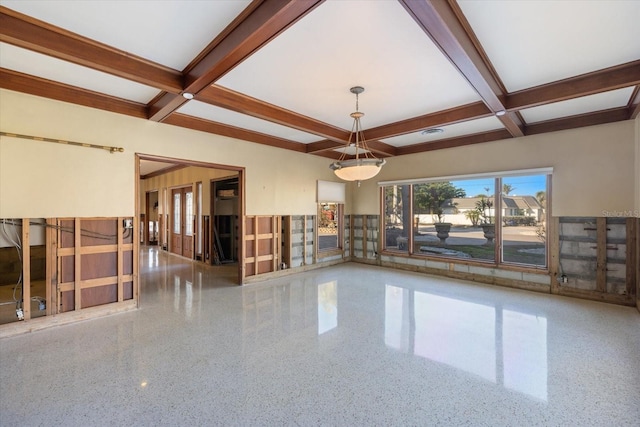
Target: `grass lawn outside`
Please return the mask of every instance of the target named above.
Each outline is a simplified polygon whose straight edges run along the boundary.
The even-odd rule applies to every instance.
[[[546,257],[544,253],[544,244],[538,243],[525,243],[521,244],[513,244],[503,246],[503,257],[504,261],[522,264],[526,264],[540,266],[545,266],[546,262]],[[485,244],[481,245],[439,245],[435,243],[424,244],[426,242],[414,242],[414,253],[418,254],[422,253],[437,256],[437,254],[421,251],[421,247],[428,246],[432,246],[438,248],[445,248],[460,252],[469,255],[471,259],[484,260],[494,260],[495,245],[489,245]],[[446,256],[451,258],[451,255]]]

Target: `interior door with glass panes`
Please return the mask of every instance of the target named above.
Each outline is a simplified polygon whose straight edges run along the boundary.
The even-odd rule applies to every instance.
[[[184,187],[182,188],[172,189],[172,213],[171,236],[171,252],[188,258],[193,259],[194,252],[193,248],[194,240],[194,200],[192,187]]]

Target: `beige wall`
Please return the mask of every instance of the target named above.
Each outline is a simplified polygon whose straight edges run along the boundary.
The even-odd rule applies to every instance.
[[[125,153],[110,154],[106,151],[5,137],[0,138],[0,218],[30,217],[101,216],[134,216],[135,153],[145,154],[200,161],[246,168],[246,213],[263,215],[316,214],[316,180],[337,180],[328,167],[328,159],[189,130],[5,90],[0,90],[0,130],[8,132],[97,144],[124,147]]]
[[[553,216],[604,216],[604,211],[615,212],[631,212],[634,208],[637,175],[636,166],[639,161],[635,159],[637,124],[633,120],[615,123],[462,147],[391,158],[378,176],[372,180],[362,184],[361,188],[353,188],[353,204],[357,214],[378,214],[379,195],[376,182],[392,180],[456,175],[548,167],[553,167]]]
[[[105,151],[5,137],[0,138],[0,217],[129,216],[134,215],[135,153],[139,153],[222,164],[246,168],[246,213],[263,215],[316,214],[316,180],[337,180],[328,168],[329,160],[322,158],[147,121],[9,91],[0,90],[0,131],[99,144],[125,147],[125,153],[111,154]],[[348,186],[346,213],[379,214],[377,181],[441,176],[544,167],[553,167],[553,214],[557,216],[602,216],[604,211],[632,211],[639,206],[640,124],[635,120],[399,157],[391,158],[378,176],[357,188],[354,183]]]

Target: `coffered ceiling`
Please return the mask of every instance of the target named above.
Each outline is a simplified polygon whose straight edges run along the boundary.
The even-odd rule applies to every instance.
[[[97,1],[0,0],[0,84],[2,88],[305,153],[337,159],[351,129],[355,98],[348,88],[358,85],[366,88],[359,101],[364,132],[370,148],[380,156],[395,156],[636,118],[640,110],[640,0],[618,1],[365,0]],[[181,95],[185,93],[195,94],[190,101]],[[436,128],[443,132],[424,132]]]

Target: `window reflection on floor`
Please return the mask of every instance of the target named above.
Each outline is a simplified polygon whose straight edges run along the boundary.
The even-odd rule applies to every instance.
[[[180,308],[181,283],[180,277],[178,275],[174,275],[174,309],[175,312],[179,312]]]
[[[527,314],[507,310],[503,310],[503,349],[504,383],[505,387],[537,397],[543,400],[547,400],[547,319]]]
[[[436,296],[421,292],[415,292],[414,301],[415,321],[414,354],[420,356],[455,367],[480,376],[492,382],[496,382],[496,371],[495,312],[492,307]]]
[[[385,312],[385,343],[387,346],[403,352],[409,352],[410,334],[410,323],[409,290],[401,287],[386,285]]]
[[[337,317],[337,281],[333,281],[318,285],[318,336],[328,331],[337,327],[338,318]]]
[[[174,275],[174,282],[173,305],[174,312],[179,313],[183,310],[186,318],[191,318],[194,313],[194,282],[184,279],[184,302],[182,299],[183,294],[182,287],[183,280],[180,275]],[[195,292],[197,293],[196,300],[198,302],[195,308],[196,311],[199,311],[201,307],[200,303],[201,299],[202,285],[202,277],[201,273],[195,276],[195,285],[196,287]]]
[[[439,296],[391,285],[386,285],[385,298],[385,344],[391,348],[451,366],[479,376],[485,379],[539,399],[547,400],[547,322],[544,318],[491,306]]]
[[[149,250],[147,259],[148,263],[148,268],[150,269],[154,267],[158,267],[159,265],[158,251],[156,250]]]

